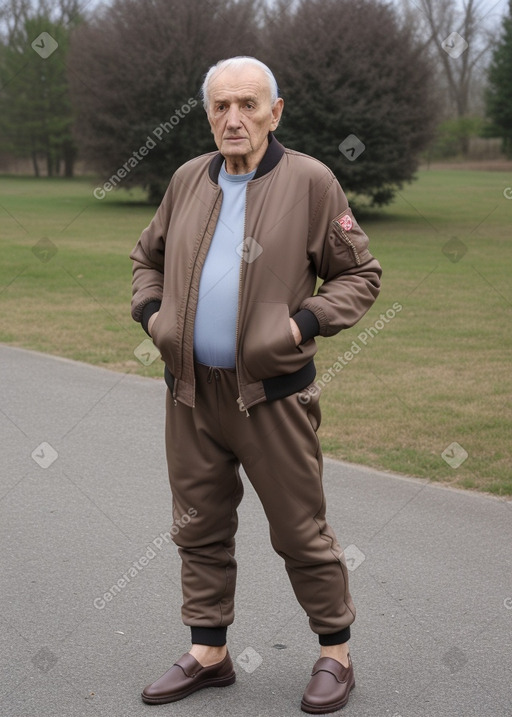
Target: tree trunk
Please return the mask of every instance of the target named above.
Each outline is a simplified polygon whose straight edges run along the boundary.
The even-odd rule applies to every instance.
[[[53,158],[51,150],[47,149],[46,153],[47,175],[49,177],[53,177],[54,171],[54,167]]]
[[[35,177],[40,177],[40,172],[38,163],[37,159],[37,155],[36,151],[32,151],[31,155],[32,159],[33,169],[34,169]]]
[[[460,138],[459,144],[460,152],[464,158],[467,158],[469,151],[470,138],[467,134],[463,134]]]
[[[502,147],[503,147],[503,151],[505,155],[508,159],[512,159],[512,137],[504,137]]]
[[[157,205],[162,201],[163,194],[165,193],[165,187],[163,183],[153,181],[148,183],[147,187],[148,191],[148,200],[150,204]]]
[[[72,178],[74,175],[74,164],[76,159],[77,153],[76,147],[73,142],[69,141],[64,143],[63,147],[64,163],[64,173],[66,178]]]

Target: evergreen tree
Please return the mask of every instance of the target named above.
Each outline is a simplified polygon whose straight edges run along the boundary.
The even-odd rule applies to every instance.
[[[264,34],[265,47],[263,58],[275,72],[286,105],[278,136],[286,145],[320,159],[333,170],[344,189],[373,205],[387,204],[404,182],[412,179],[419,162],[419,156],[432,137],[437,113],[433,93],[431,63],[423,50],[414,40],[406,27],[402,27],[392,7],[377,0],[302,0],[296,9],[292,9],[286,0],[282,0],[269,11]]]
[[[509,13],[503,20],[503,31],[502,36],[494,51],[488,74],[489,87],[486,95],[487,105],[487,113],[492,123],[491,132],[503,138],[503,148],[508,157],[512,157],[512,0],[509,0]]]
[[[277,137],[286,145],[315,156],[329,166],[352,194],[366,195],[375,206],[389,202],[402,183],[413,178],[420,153],[432,137],[436,111],[433,99],[431,65],[422,48],[400,22],[394,10],[378,0],[302,0],[297,4],[284,0],[270,4],[267,14],[259,15],[259,3],[252,0],[115,0],[88,23],[81,26],[72,36],[69,69],[77,118],[77,131],[83,157],[100,171],[105,192],[116,186],[140,185],[148,189],[151,200],[159,200],[174,169],[190,158],[215,147],[198,93],[206,69],[218,60],[235,55],[254,55],[267,63],[275,74],[287,104]],[[355,135],[365,148],[350,145],[350,135]]]
[[[31,17],[26,17],[18,29],[11,33],[0,58],[0,133],[2,149],[23,157],[31,157],[36,177],[40,174],[40,158],[44,159],[48,176],[59,174],[63,163],[65,176],[72,177],[76,148],[71,132],[73,120],[67,77],[66,60],[70,32],[63,23],[51,20],[48,15],[42,14]]]

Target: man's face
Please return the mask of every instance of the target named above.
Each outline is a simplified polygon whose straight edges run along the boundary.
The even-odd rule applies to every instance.
[[[277,127],[283,108],[283,100],[279,98],[272,109],[271,102],[270,88],[264,71],[259,68],[250,66],[236,70],[228,66],[214,75],[210,83],[208,118],[217,147],[226,160],[227,171],[234,174],[249,172],[256,168],[264,154],[268,144],[267,139],[268,133]]]

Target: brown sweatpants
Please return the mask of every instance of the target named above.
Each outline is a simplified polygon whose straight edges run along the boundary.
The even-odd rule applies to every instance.
[[[242,464],[262,504],[269,523],[272,546],[283,559],[296,597],[308,616],[311,630],[319,635],[321,644],[335,644],[348,640],[355,610],[348,588],[348,575],[342,551],[334,533],[325,518],[325,499],[322,484],[322,456],[316,432],[320,423],[319,395],[316,391],[306,405],[298,401],[298,394],[252,407],[249,416],[239,410],[236,374],[232,370],[212,368],[196,364],[196,406],[192,408],[174,402],[168,389],[166,411],[166,451],[176,525],[186,515],[194,516],[173,536],[182,560],[183,623],[194,628],[224,628],[233,622],[236,574],[235,537],[238,523],[237,508],[244,494],[238,468]],[[215,644],[198,638],[193,641]]]

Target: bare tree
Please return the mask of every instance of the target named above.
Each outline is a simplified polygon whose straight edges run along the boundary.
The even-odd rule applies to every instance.
[[[5,40],[10,40],[22,31],[23,26],[26,21],[31,15],[31,0],[5,0],[0,8],[0,32]]]
[[[458,118],[466,117],[475,108],[475,104],[481,108],[482,80],[489,58],[493,40],[492,33],[487,25],[486,19],[490,14],[485,11],[483,0],[463,0],[459,5],[452,0],[405,0],[409,26],[414,27],[426,51],[433,51],[442,70],[438,78],[444,83],[448,101],[448,105]],[[477,87],[481,90],[476,93],[471,91]]]

